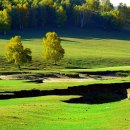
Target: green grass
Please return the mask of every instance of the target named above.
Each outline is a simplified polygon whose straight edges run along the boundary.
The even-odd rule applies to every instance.
[[[123,100],[119,102],[104,104],[98,105],[76,104],[68,104],[61,101],[63,101],[68,99],[78,97],[76,96],[44,96],[46,97],[27,98],[19,99],[15,99],[0,101],[0,122],[1,130],[16,130],[20,129],[29,130],[77,130],[81,129],[84,130],[114,130],[129,130],[130,128],[130,122],[129,118],[130,114],[130,101],[126,100]]]
[[[46,63],[42,58],[42,50],[43,52],[42,45],[42,39],[45,34],[45,32],[50,31],[56,31],[62,39],[62,45],[65,50],[65,56],[64,58],[59,65],[53,68],[93,68],[117,66],[129,66],[130,64],[130,41],[129,43],[130,37],[129,39],[130,32],[126,31],[118,32],[109,32],[94,30],[90,30],[70,29],[73,31],[71,31],[67,29],[47,29],[49,30],[38,31],[34,30],[28,31],[30,30],[26,30],[22,32],[14,32],[7,36],[1,36],[0,44],[0,58],[2,62],[0,64],[0,70],[15,70],[16,68],[15,66],[8,63],[7,62],[4,57],[3,57],[5,53],[4,50],[4,45],[8,43],[10,38],[15,35],[21,35],[23,39],[23,44],[27,47],[31,48],[32,51],[33,61],[31,64],[24,65],[23,68],[33,68],[44,69],[46,66],[47,68]]]
[[[67,96],[58,96],[52,95],[54,96],[44,96],[27,98],[15,99],[4,100],[0,100],[0,129],[3,130],[16,130],[20,129],[29,130],[77,130],[81,129],[84,130],[120,130],[129,130],[130,128],[130,119],[129,121],[130,113],[130,101],[126,99],[121,101],[116,102],[97,105],[81,104],[71,104],[63,102],[63,101],[68,100],[74,98],[80,97],[79,95]],[[20,80],[1,80],[0,83],[0,92],[10,91],[29,90],[33,89],[34,88],[41,90],[47,90],[60,89],[81,85],[83,85],[101,83],[113,83],[126,82],[130,82],[129,78],[121,78],[123,79],[107,80],[98,80],[87,82],[79,83],[73,82],[75,83],[69,83],[65,82],[61,83],[42,83],[44,84],[27,83],[26,81]]]
[[[53,73],[68,74],[73,74],[85,72],[87,73],[88,72],[98,72],[96,73],[101,72],[106,72],[107,71],[116,72],[125,71],[123,72],[128,71],[130,71],[130,66],[119,66],[117,67],[108,67],[100,68],[86,69],[51,69],[37,70],[32,70],[28,71],[28,72],[36,74],[38,73],[38,74],[42,73],[41,74]]]
[[[120,79],[102,80],[87,81],[81,82],[59,82],[61,83],[53,82],[49,82],[38,84],[34,83],[30,83],[24,80],[0,80],[0,92],[2,92],[11,91],[9,92],[24,90],[30,90],[35,89],[42,90],[46,90],[61,89],[67,89],[69,87],[84,85],[95,84],[106,84],[110,83],[108,84],[115,83],[121,83],[130,82],[130,78],[129,77],[125,77]]]
[[[7,36],[1,36],[0,43],[0,71],[17,71],[16,67],[5,60],[4,53],[4,46],[8,43],[10,38],[15,35],[21,35],[23,39],[23,44],[27,47],[31,48],[33,57],[32,63],[22,66],[24,71],[30,71],[33,73],[51,73],[49,72],[70,73],[86,72],[95,71],[119,71],[121,70],[126,71],[130,71],[130,36],[130,32],[123,31],[121,32],[105,32],[103,31],[71,29],[71,31],[66,29],[49,29],[49,31],[56,31],[61,36],[62,40],[62,45],[65,50],[65,57],[58,66],[48,67],[43,59],[41,54],[42,50],[42,38],[47,30],[40,31],[32,30],[26,30],[22,32],[14,32]],[[80,104],[71,104],[63,102],[64,101],[70,99],[79,97],[79,95],[67,96],[58,96],[55,95],[51,96],[46,96],[27,98],[14,99],[4,100],[0,100],[0,130],[130,130],[130,100],[125,99],[121,101],[110,103],[96,105]],[[94,84],[99,83],[111,83],[130,82],[129,77],[125,77],[120,79],[106,80],[97,80],[79,83],[77,82],[45,83],[41,84],[29,83],[23,80],[0,80],[0,92],[13,91],[27,90],[36,89],[43,90],[64,89],[70,87],[82,85]],[[41,70],[29,70],[29,69],[37,68]]]

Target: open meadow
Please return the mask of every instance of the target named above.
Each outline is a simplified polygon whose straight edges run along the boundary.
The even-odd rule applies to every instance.
[[[0,36],[0,80],[0,130],[130,130],[130,100],[128,100],[128,91],[130,87],[130,31],[110,32],[94,30],[82,30],[74,28],[70,30],[60,28],[62,29],[34,30],[26,30],[22,32],[15,31],[6,36]],[[33,58],[32,62],[21,67],[21,71],[13,64],[8,63],[5,58],[5,54],[4,49],[6,44],[9,43],[9,39],[15,35],[21,35],[23,45],[31,49]],[[65,50],[65,56],[63,60],[55,66],[51,66],[44,61],[42,57],[43,45],[42,40],[47,31],[56,31],[62,40],[61,44]],[[85,95],[86,92],[88,96]]]
[[[31,64],[27,64],[24,68],[35,69],[42,69],[47,66],[46,65],[46,64],[42,57],[43,47],[43,36],[44,38],[46,32],[53,31],[57,32],[60,37],[61,37],[62,41],[62,45],[65,50],[65,55],[64,60],[60,63],[58,67],[65,68],[100,68],[104,67],[121,66],[128,66],[130,63],[130,52],[129,50],[130,46],[129,42],[130,38],[130,33],[129,31],[111,32],[96,30],[83,30],[72,28],[70,32],[69,29],[63,29],[49,29],[41,31],[42,30],[34,30],[18,31],[12,32],[10,35],[6,36],[1,36],[0,45],[1,46],[0,51],[1,51],[0,56],[1,59],[0,68],[1,71],[14,69],[17,67],[13,67],[13,65],[8,64],[5,58],[4,59],[5,53],[5,45],[10,42],[9,41],[9,40],[12,36],[19,35],[22,37],[22,42],[24,46],[29,48],[32,50],[32,54],[33,60]],[[50,64],[51,68],[53,67]]]

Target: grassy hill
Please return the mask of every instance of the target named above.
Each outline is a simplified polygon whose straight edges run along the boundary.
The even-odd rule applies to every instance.
[[[0,101],[0,116],[1,130],[19,130],[17,129],[31,130],[80,130],[78,129],[85,130],[117,130],[129,130],[130,128],[130,122],[129,118],[130,112],[130,101],[126,100],[121,101],[119,102],[103,104],[98,105],[76,104],[70,104],[62,102],[62,100],[66,100],[68,99],[78,97],[76,96],[47,96],[43,97],[27,98],[18,99],[14,99],[10,100]]]
[[[4,93],[15,93],[15,91],[19,91],[24,90],[23,92],[34,90],[51,91],[55,91],[59,89],[63,91],[68,88],[78,86],[78,92],[81,86],[82,92],[86,86],[91,84],[95,85],[96,84],[107,84],[122,83],[120,87],[124,86],[123,82],[124,83],[129,83],[130,81],[130,40],[130,31],[113,32],[109,32],[96,30],[83,30],[72,28],[71,30],[59,28],[61,29],[35,30],[14,31],[10,34],[6,36],[0,36],[0,75],[4,75],[8,74],[8,71],[13,71],[18,72],[15,76],[21,76],[21,72],[23,76],[32,75],[43,74],[76,74],[82,72],[93,72],[97,73],[97,78],[99,77],[98,72],[102,73],[109,72],[113,72],[122,75],[122,77],[111,79],[111,78],[104,80],[100,79],[96,79],[91,81],[77,82],[45,82],[38,84],[34,82],[29,82],[26,80],[0,80],[0,95]],[[58,95],[60,93],[53,95],[36,95],[39,97],[32,97],[9,99],[0,100],[0,130],[130,130],[130,102],[127,98],[122,98],[122,100],[117,100],[116,102],[112,102],[100,104],[75,103],[65,102],[69,100],[76,98],[82,98],[81,95],[68,94],[64,95],[62,91],[62,94]],[[33,57],[32,63],[22,66],[23,72],[19,70],[12,64],[7,62],[4,56],[4,46],[8,43],[10,38],[15,35],[21,35],[23,39],[24,46],[31,48]],[[64,59],[56,66],[47,65],[45,61],[42,58],[42,39],[47,31],[56,31],[62,39],[62,45],[66,51]],[[116,88],[118,91],[118,84]],[[124,95],[127,95],[126,91]],[[105,99],[102,97],[103,101]],[[108,98],[112,98],[111,96]]]
[[[31,48],[33,57],[33,60],[31,64],[27,65],[26,65],[22,68],[37,69],[42,69],[46,67],[46,62],[43,60],[42,55],[43,47],[42,43],[42,39],[47,31],[55,31],[58,33],[62,40],[62,46],[64,47],[65,51],[65,56],[63,60],[59,64],[58,68],[93,68],[104,67],[119,66],[130,65],[130,49],[129,51],[130,45],[129,39],[130,32],[128,31],[114,32],[110,32],[94,30],[83,30],[72,28],[70,32],[68,29],[51,29],[40,31],[42,30],[25,30],[21,32],[16,31],[7,36],[1,36],[0,44],[0,59],[1,61],[0,66],[0,70],[12,70],[17,68],[15,66],[8,63],[7,62],[4,57],[4,48],[7,43],[8,43],[10,38],[15,35],[21,35],[23,39],[23,44],[27,47]]]

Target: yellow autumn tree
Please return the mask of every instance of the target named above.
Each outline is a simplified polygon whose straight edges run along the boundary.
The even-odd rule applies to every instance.
[[[20,69],[20,65],[24,63],[30,62],[32,60],[31,51],[29,48],[24,48],[21,41],[21,36],[14,36],[16,37],[12,37],[9,44],[7,44],[5,49],[6,53],[6,57],[8,61],[13,63],[16,64]]]
[[[5,34],[10,30],[11,26],[11,18],[7,9],[2,10],[4,11],[0,11],[0,32]]]
[[[43,55],[44,59],[55,64],[59,61],[64,57],[64,54],[65,52],[60,43],[61,43],[61,40],[55,32],[48,32],[43,40],[43,50],[44,48],[43,52]]]

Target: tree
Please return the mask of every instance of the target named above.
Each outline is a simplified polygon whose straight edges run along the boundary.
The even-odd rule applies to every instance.
[[[99,3],[100,5],[99,0],[86,0],[86,3],[89,10],[94,11],[98,11],[99,7]]]
[[[127,19],[129,16],[129,11],[127,6],[126,5],[126,4],[121,3],[118,5],[118,9],[120,13],[122,18],[124,21],[124,23],[126,23],[128,19]]]
[[[128,13],[127,18],[127,22],[130,23],[130,6],[126,7],[128,8]]]
[[[104,5],[104,11],[110,11],[114,9],[113,4],[109,1],[111,0],[106,0],[105,4]]]
[[[11,62],[15,64],[20,68],[20,65],[24,63],[30,62],[32,60],[31,51],[29,48],[24,48],[21,41],[21,37],[19,36],[14,36],[16,37],[12,37],[9,44],[7,44],[5,50],[6,48],[6,57],[9,63],[10,62]]]
[[[124,23],[119,11],[117,10],[112,10],[109,12],[102,12],[103,23],[101,24],[103,24],[105,29],[116,29],[116,30],[121,28],[122,27]]]
[[[9,14],[7,10],[5,9],[2,11],[0,11],[0,32],[6,34],[8,30],[9,32],[11,24],[11,19]]]
[[[56,22],[58,26],[61,26],[65,24],[63,23],[65,23],[67,18],[66,13],[63,7],[62,6],[58,6],[57,8],[56,6]]]
[[[25,28],[28,24],[28,18],[29,10],[27,5],[25,4],[17,4],[14,8],[13,6],[12,15],[13,18],[12,21],[13,19],[12,23],[14,28],[16,28],[16,27],[20,29],[21,29]]]
[[[55,32],[48,32],[43,40],[43,55],[44,59],[51,62],[55,64],[63,58],[64,56],[65,51],[64,50],[60,44],[61,42],[61,40]]]
[[[41,27],[44,27],[46,23],[46,17],[47,19],[46,10],[46,6],[44,4],[40,3],[39,4],[38,9],[38,13],[37,17],[39,14],[38,21],[38,25],[41,25]]]
[[[106,20],[107,19],[102,19],[102,13],[107,12],[109,12],[113,10],[118,10],[124,22],[124,24],[129,24],[130,20],[130,8],[127,7],[126,4],[119,4],[118,8],[114,8],[111,2],[110,1],[112,0],[0,0],[0,32],[6,34],[7,31],[15,29],[21,30],[27,28],[44,28],[52,26],[64,26],[64,25],[69,27],[74,26],[78,26],[82,28],[89,27],[89,28],[93,28],[97,27],[98,28],[102,27],[102,24],[99,23],[105,20],[104,22],[106,22]]]
[[[10,12],[12,10],[12,6],[10,1],[8,0],[2,0],[2,8],[5,9],[9,10]]]
[[[79,24],[78,25],[80,24],[80,27],[83,28],[87,23],[90,19],[91,15],[90,10],[89,11],[86,5],[86,4],[82,4],[84,5],[76,5],[74,8],[75,24]]]

